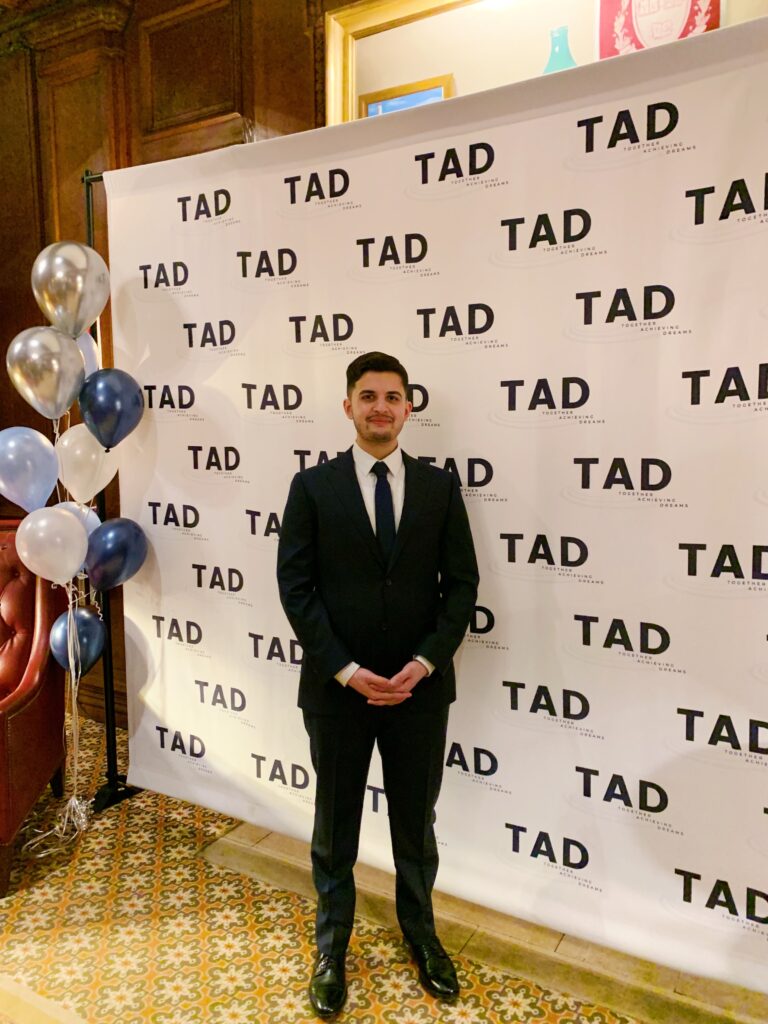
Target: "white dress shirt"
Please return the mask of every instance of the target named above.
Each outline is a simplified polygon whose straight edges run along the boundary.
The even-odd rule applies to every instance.
[[[376,532],[375,509],[375,490],[377,479],[371,468],[379,461],[383,461],[387,466],[388,471],[387,478],[391,487],[396,531],[399,527],[404,502],[405,480],[405,469],[401,451],[398,447],[383,460],[379,460],[365,451],[356,443],[352,447],[353,459],[358,482],[373,531]]]
[[[375,490],[377,479],[371,470],[376,462],[382,461],[387,465],[388,471],[387,478],[391,488],[396,531],[399,527],[403,509],[405,489],[405,467],[399,446],[385,458],[380,460],[365,451],[356,442],[352,447],[352,452],[355,470],[367,513],[374,533],[376,533],[375,504]],[[346,685],[351,677],[360,667],[359,663],[351,662],[338,672],[335,677],[342,685]],[[435,667],[425,658],[416,654],[413,660],[418,660],[426,669],[429,676]]]

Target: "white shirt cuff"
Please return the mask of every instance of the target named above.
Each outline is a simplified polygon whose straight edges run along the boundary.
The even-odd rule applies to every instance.
[[[435,667],[429,660],[424,657],[420,655],[415,655],[413,659],[417,661],[425,667],[427,671],[427,678],[435,671]]]
[[[335,674],[335,678],[341,685],[346,686],[349,680],[360,667],[359,663],[350,662],[338,672]]]

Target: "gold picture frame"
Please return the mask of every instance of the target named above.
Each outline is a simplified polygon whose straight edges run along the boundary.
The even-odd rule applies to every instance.
[[[326,66],[326,125],[338,124],[356,119],[359,110],[355,93],[355,44],[358,39],[422,19],[479,2],[479,0],[361,0],[361,1],[325,14]]]
[[[455,83],[453,74],[448,74],[430,78],[364,94],[358,95],[358,118],[363,118],[371,115],[368,108],[373,104],[381,104],[400,99],[404,99],[417,93],[441,90],[440,100],[455,96]],[[419,105],[418,103],[407,103],[403,105],[409,107]]]

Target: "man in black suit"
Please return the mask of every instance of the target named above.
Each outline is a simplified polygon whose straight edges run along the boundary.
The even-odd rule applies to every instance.
[[[449,704],[455,699],[454,654],[462,640],[475,604],[478,574],[471,532],[456,477],[407,456],[398,446],[398,436],[411,411],[407,373],[395,357],[373,351],[354,360],[348,368],[344,411],[356,426],[356,443],[340,457],[299,473],[293,478],[283,518],[278,553],[278,580],[282,604],[304,652],[298,692],[317,778],[312,849],[313,877],[318,896],[316,931],[318,954],[308,991],[315,1013],[325,1018],[340,1010],[346,998],[345,955],[353,924],[355,889],[353,877],[369,764],[375,742],[380,750],[396,874],[396,906],[399,923],[417,965],[422,985],[435,996],[452,999],[460,992],[455,969],[436,936],[431,899],[438,863],[433,816],[442,778]]]

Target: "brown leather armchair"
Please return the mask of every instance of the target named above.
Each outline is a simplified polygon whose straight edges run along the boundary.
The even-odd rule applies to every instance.
[[[0,898],[6,894],[9,883],[13,842],[25,818],[49,782],[56,796],[62,796],[65,753],[64,730],[64,672],[49,652],[49,633],[55,618],[67,607],[64,589],[34,576],[20,561],[16,552],[15,533],[18,522],[0,519]]]

